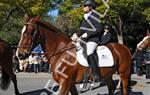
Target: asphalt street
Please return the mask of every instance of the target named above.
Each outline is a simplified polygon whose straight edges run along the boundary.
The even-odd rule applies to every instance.
[[[24,95],[55,95],[57,91],[58,87],[56,83],[54,82],[52,77],[51,74],[47,73],[37,73],[39,74],[31,73],[17,73],[18,86],[20,93],[22,93]],[[131,88],[130,95],[150,95],[150,79],[145,79],[145,76],[138,76],[134,74],[131,78]],[[92,90],[89,90],[89,83],[87,87],[88,88],[83,89],[83,92],[78,95],[108,95],[108,90],[106,85],[104,84],[106,83],[98,83],[93,87],[96,87]],[[9,90],[4,91],[0,90],[0,95],[15,95],[14,92],[14,90],[12,82],[11,83],[8,89]],[[118,84],[118,75],[114,75],[113,78],[116,84],[117,82]],[[121,95],[120,92],[120,90],[116,90],[115,93],[115,95]],[[76,85],[78,89],[79,91],[79,84]]]

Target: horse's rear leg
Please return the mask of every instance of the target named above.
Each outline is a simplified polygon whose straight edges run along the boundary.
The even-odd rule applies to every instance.
[[[125,77],[123,76],[121,77],[122,83],[122,95],[128,95],[128,91],[129,83],[129,77]]]
[[[116,88],[114,83],[112,79],[112,76],[108,76],[110,77],[105,78],[106,83],[108,87],[109,93],[109,95],[114,95],[115,90]]]
[[[78,92],[75,85],[72,85],[70,89],[71,94],[74,95],[78,95]]]

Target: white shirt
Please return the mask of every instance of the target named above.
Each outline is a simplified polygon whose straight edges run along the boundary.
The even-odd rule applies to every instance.
[[[90,15],[91,15],[92,11],[91,12],[84,14],[84,17],[86,21]]]
[[[33,64],[34,63],[34,59],[31,54],[29,57],[29,64]]]

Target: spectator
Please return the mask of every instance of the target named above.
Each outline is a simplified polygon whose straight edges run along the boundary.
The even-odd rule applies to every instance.
[[[28,72],[33,72],[34,62],[34,54],[32,52],[31,55],[29,57],[29,63],[28,68]]]
[[[13,57],[12,61],[13,61],[14,66],[14,70],[17,74],[20,70],[19,67],[19,62],[17,57],[14,53]]]
[[[41,69],[45,72],[48,72],[49,68],[48,60],[47,59],[45,55],[43,54],[41,58],[41,63],[43,64],[43,68]]]
[[[39,54],[35,54],[34,57],[34,71],[35,73],[40,72],[40,64],[41,60]]]

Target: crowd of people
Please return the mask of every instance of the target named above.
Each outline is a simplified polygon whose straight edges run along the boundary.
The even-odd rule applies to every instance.
[[[24,60],[19,60],[14,53],[13,57],[14,71],[17,72],[21,72],[22,71],[31,73],[32,72],[36,73],[41,72],[49,72],[50,68],[49,63],[48,65],[48,61],[43,53],[31,53],[31,54],[28,58]]]

